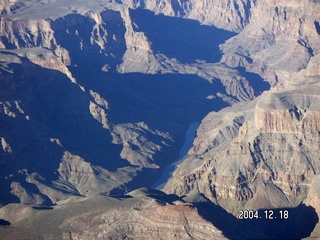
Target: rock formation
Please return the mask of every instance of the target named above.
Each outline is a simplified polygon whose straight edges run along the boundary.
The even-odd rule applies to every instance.
[[[23,239],[27,238],[56,239],[209,239],[227,239],[212,224],[201,217],[198,213],[197,209],[191,204],[185,203],[175,196],[175,199],[159,191],[149,191],[145,189],[138,189],[120,198],[114,198],[101,195],[89,198],[82,198],[70,200],[53,208],[47,208],[39,206],[33,207],[26,205],[10,204],[0,210],[0,218],[8,220],[12,225],[1,231],[2,238],[10,239]]]
[[[47,238],[58,236],[65,238],[144,238],[146,230],[155,238],[208,238],[210,233],[220,239],[220,234],[212,225],[201,219],[193,205],[167,203],[165,207],[144,195],[120,200],[96,195],[102,193],[109,195],[122,195],[136,188],[152,185],[160,175],[163,167],[172,163],[177,156],[186,130],[191,123],[201,121],[193,146],[185,160],[180,164],[163,189],[168,193],[174,193],[192,202],[200,195],[235,215],[242,209],[296,208],[303,203],[312,206],[319,215],[319,191],[317,187],[319,172],[319,120],[320,6],[318,1],[288,0],[230,0],[226,1],[166,0],[155,1],[143,0],[99,0],[91,3],[84,0],[77,0],[66,3],[59,0],[19,1],[4,0],[0,4],[0,204],[19,202],[24,204],[56,206],[51,212],[53,216],[63,209],[66,213]],[[6,235],[19,237],[28,232],[26,226],[33,226],[47,216],[45,210],[38,211],[24,205],[9,205],[0,209],[2,219],[22,228],[16,235],[10,230],[1,229]],[[68,210],[75,204],[77,211],[87,203],[95,206],[94,201],[107,203],[107,209],[89,208],[84,212],[75,215]],[[319,225],[312,232],[313,237],[319,236]],[[256,237],[267,238],[268,233],[252,234]],[[129,211],[134,219],[126,219],[125,211]],[[121,227],[114,219],[127,223]],[[14,210],[20,211],[22,216],[14,215]],[[181,225],[172,227],[174,221]]]
[[[94,195],[101,192],[126,192],[138,183],[142,186],[141,178],[169,163],[176,154],[184,131],[191,122],[201,118],[209,111],[239,101],[253,99],[262,89],[254,89],[247,74],[239,70],[214,62],[207,62],[218,58],[211,58],[206,49],[191,49],[187,55],[184,50],[178,50],[180,42],[188,47],[201,46],[209,46],[210,42],[207,38],[219,34],[211,48],[213,55],[219,44],[234,34],[226,31],[202,26],[195,21],[187,22],[174,18],[156,15],[146,10],[136,9],[128,3],[109,2],[95,7],[87,5],[80,1],[75,5],[63,6],[57,1],[39,3],[6,1],[1,6],[2,15],[0,21],[1,68],[3,76],[1,92],[3,149],[0,162],[9,169],[1,173],[5,193],[2,202],[11,202],[7,195],[10,191],[23,202],[37,203],[48,201],[54,203],[65,196],[76,195]],[[157,24],[163,24],[162,31],[169,29],[172,33],[185,26],[192,26],[202,37],[197,39],[188,33],[178,32],[166,38],[166,44],[175,44],[175,49],[160,46],[152,36],[154,31],[143,23],[144,18]],[[137,75],[125,75],[134,72],[154,75],[147,78]],[[191,46],[185,35],[179,36],[180,33],[188,34],[195,43]],[[159,73],[169,75],[159,82]],[[192,111],[191,116],[184,116],[186,111]],[[176,77],[179,73],[188,77]],[[170,81],[171,91],[166,87]],[[165,115],[163,119],[157,119],[160,115]],[[49,11],[50,7],[59,10]],[[181,90],[182,80],[185,87]],[[176,37],[179,43],[173,43]],[[194,83],[198,90],[194,91]]]
[[[230,212],[236,215],[240,209],[266,209],[288,207],[296,207],[303,201],[317,209],[318,199],[315,194],[314,185],[319,173],[319,130],[318,126],[319,118],[319,77],[318,73],[319,65],[319,39],[317,29],[317,14],[310,14],[320,8],[317,3],[293,1],[278,1],[276,2],[259,2],[251,12],[250,23],[235,37],[230,39],[222,47],[224,54],[221,61],[230,66],[244,66],[252,71],[257,72],[272,84],[279,83],[276,87],[260,96],[251,102],[238,104],[217,113],[213,112],[207,115],[202,121],[197,133],[197,137],[187,159],[180,164],[173,177],[163,189],[167,192],[171,192],[182,196],[199,192],[203,193],[214,202],[222,206]],[[262,15],[271,16],[266,20],[259,20]],[[314,230],[313,236],[318,236],[318,230]]]
[[[319,3],[308,1],[290,1],[283,0],[279,1],[258,1],[253,9],[252,7],[250,22],[236,37],[231,39],[222,47],[224,54],[222,61],[231,66],[244,66],[249,70],[258,73],[267,80],[273,84],[279,81],[284,81],[290,77],[292,73],[296,73],[302,69],[306,68],[310,58],[319,54],[319,39],[315,24],[318,20],[318,16],[317,11],[319,7]],[[262,19],[261,16],[269,16]]]

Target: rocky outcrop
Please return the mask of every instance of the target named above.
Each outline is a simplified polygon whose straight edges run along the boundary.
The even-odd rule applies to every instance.
[[[129,8],[121,12],[122,17],[126,28],[126,32],[124,36],[127,50],[123,56],[123,63],[119,66],[118,71],[122,73],[129,72],[144,72],[150,74],[158,72],[160,70],[160,66],[152,51],[151,44],[143,32],[134,30],[134,26],[139,27],[131,20]]]
[[[317,13],[319,10],[319,4],[314,2],[306,1],[261,1],[256,3],[255,7],[250,12],[251,17],[250,22],[239,35],[227,41],[221,48],[225,53],[221,61],[230,66],[244,66],[254,72],[258,73],[274,85],[278,80],[285,81],[286,79],[282,77],[284,72],[289,73],[295,73],[306,67],[311,57],[319,53],[319,39],[315,24],[317,21]],[[262,20],[260,16],[269,16]]]
[[[56,43],[54,37],[54,32],[51,28],[49,20],[39,19],[22,20],[12,21],[8,21],[2,17],[0,20],[0,33],[2,37],[0,44],[1,48],[19,48],[42,47],[52,49]]]
[[[203,193],[214,202],[218,203],[229,211],[235,214],[242,208],[253,209],[291,207],[296,206],[302,201],[307,198],[311,183],[319,173],[320,167],[318,146],[319,142],[319,98],[318,83],[309,83],[296,89],[291,85],[292,90],[286,91],[272,91],[264,94],[251,103],[235,106],[230,109],[226,109],[218,113],[210,113],[202,122],[198,130],[193,148],[189,151],[189,156],[184,162],[180,164],[173,177],[164,188],[165,191],[175,193],[179,195],[194,194],[194,191]]]
[[[94,221],[90,221],[90,226],[87,225],[88,219],[92,218],[92,214],[87,214],[77,217],[66,219],[61,227],[65,232],[69,232],[71,228],[71,239],[85,239],[97,236],[105,238],[109,237],[116,238],[134,238],[169,239],[219,239],[224,237],[216,229],[198,215],[197,211],[192,205],[188,204],[171,205],[161,206],[164,203],[159,203],[150,201],[145,203],[149,206],[134,207],[131,209],[120,210],[116,209],[98,215],[94,217]],[[83,229],[80,233],[76,229]],[[130,218],[127,218],[129,213]],[[102,223],[97,223],[102,221]]]
[[[142,8],[151,10],[157,14],[161,13],[170,16],[174,16],[183,17],[196,20],[203,24],[212,25],[237,32],[243,29],[248,23],[250,19],[250,11],[254,4],[255,6],[255,1],[248,0],[242,1],[236,0],[226,1],[215,1],[213,2],[208,0],[199,2],[194,0],[178,1],[180,0],[168,1],[164,0],[155,2],[147,0],[131,1],[133,0],[122,0],[122,3],[132,8]]]
[[[319,111],[318,86],[313,86],[312,88],[308,87],[302,87],[298,90],[271,94],[265,97],[257,104],[255,112],[255,123],[257,127],[261,129],[262,132],[277,133],[291,133],[312,134],[316,135],[320,130],[319,122],[320,118]]]
[[[33,55],[32,53],[26,55],[27,58],[32,62],[42,67],[59,71],[66,75],[71,81],[71,82],[76,83],[76,81],[67,67],[71,62],[69,55],[68,57],[68,52],[64,49],[61,50],[61,52],[58,48],[56,53],[60,55],[58,55],[54,54],[53,56],[52,52],[47,52],[47,55],[43,49],[39,49],[41,53],[39,54],[42,56],[35,55],[37,54]],[[36,54],[37,50],[35,50]]]
[[[141,238],[156,239],[226,239],[218,229],[200,216],[197,209],[194,205],[184,202],[175,196],[169,196],[159,191],[151,191],[144,189],[140,189],[130,193],[122,198],[114,198],[102,196],[102,195],[89,198],[74,199],[70,198],[67,202],[56,205],[53,209],[37,206],[10,204],[0,210],[0,218],[10,222],[11,226],[0,230],[1,234],[4,239],[22,239],[26,237],[30,238],[53,239],[51,238],[68,239],[141,239]]]

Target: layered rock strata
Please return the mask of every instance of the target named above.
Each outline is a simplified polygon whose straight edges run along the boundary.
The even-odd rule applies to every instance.
[[[235,215],[242,208],[253,209],[295,207],[305,200],[309,201],[310,186],[317,177],[320,171],[319,146],[319,91],[318,76],[310,77],[305,76],[307,71],[303,70],[288,83],[286,88],[291,90],[274,90],[264,93],[254,101],[246,104],[239,104],[217,113],[210,113],[202,122],[198,130],[196,139],[187,159],[180,164],[173,177],[165,187],[166,191],[175,193],[182,196],[196,192],[202,192],[215,203],[219,204]]]
[[[195,207],[191,204],[182,202],[179,198],[175,197],[175,201],[170,200],[173,196],[169,196],[159,191],[150,192],[145,189],[139,189],[121,198],[114,198],[102,196],[102,195],[89,198],[70,199],[61,205],[58,205],[51,209],[39,206],[32,207],[27,205],[10,204],[0,210],[0,218],[10,222],[10,226],[0,229],[1,235],[4,239],[23,239],[27,238],[46,239],[160,239],[226,239],[219,230],[215,228],[212,224],[201,217]]]

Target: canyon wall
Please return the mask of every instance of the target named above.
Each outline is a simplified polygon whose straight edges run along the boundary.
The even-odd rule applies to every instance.
[[[189,154],[176,170],[164,189],[168,193],[174,193],[193,202],[200,194],[235,215],[242,209],[296,208],[302,202],[311,206],[318,212],[319,138],[319,120],[320,6],[317,1],[269,0],[233,0],[223,1],[165,0],[158,1],[138,0],[109,1],[99,0],[93,3],[81,0],[66,3],[61,1],[5,1],[0,2],[0,69],[1,73],[0,96],[0,181],[0,203],[5,204],[15,202],[37,205],[62,205],[66,201],[99,194],[122,195],[141,186],[150,185],[159,177],[163,167],[170,164],[176,157],[186,129],[193,122],[202,120]],[[138,222],[151,221],[153,225],[133,227],[130,221],[123,232],[115,232],[111,229],[105,236],[117,234],[136,237],[148,230],[162,229],[153,236],[164,233],[172,221],[182,221],[181,232],[172,228],[165,236],[170,237],[177,231],[180,238],[208,236],[207,232],[185,219],[190,217],[202,223],[192,205],[158,207],[147,201],[162,220],[158,222],[143,209],[139,214],[130,210]],[[83,223],[92,217],[90,213],[67,220],[63,226],[67,229],[74,229],[73,238],[79,238],[84,232],[77,232],[77,224],[89,228],[85,234],[94,235],[94,227]],[[94,223],[101,234],[108,217],[102,212]],[[115,218],[123,220],[123,210],[111,211]],[[203,223],[203,228],[215,232],[214,228]],[[318,225],[312,235],[318,236]]]

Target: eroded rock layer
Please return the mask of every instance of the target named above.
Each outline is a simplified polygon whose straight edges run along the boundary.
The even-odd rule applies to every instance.
[[[193,204],[184,203],[177,197],[167,195],[159,191],[149,191],[145,189],[139,189],[121,198],[114,198],[103,196],[102,195],[89,198],[82,198],[70,200],[53,208],[33,207],[26,205],[10,204],[0,210],[0,218],[4,218],[11,222],[11,226],[1,231],[1,234],[4,239],[24,239],[28,238],[43,239],[209,239],[227,239],[212,224],[201,217]]]
[[[231,108],[223,110],[217,113],[211,113],[206,116],[199,127],[193,148],[189,150],[189,155],[185,161],[179,165],[172,178],[163,189],[168,192],[175,193],[182,196],[187,195],[193,196],[197,191],[203,193],[210,199],[235,215],[242,209],[272,209],[296,207],[304,201],[315,209],[318,209],[318,198],[315,194],[315,186],[320,172],[319,131],[320,87],[318,76],[306,76],[306,69],[302,71],[287,81],[286,88],[281,90],[275,89],[264,93],[253,101],[249,103],[235,105]],[[320,233],[316,231],[315,236]]]

